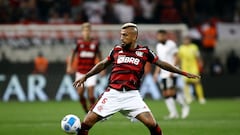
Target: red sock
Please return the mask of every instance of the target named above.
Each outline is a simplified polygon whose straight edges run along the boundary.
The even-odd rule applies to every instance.
[[[85,112],[87,113],[88,111],[86,100],[83,96],[81,99],[80,97],[80,102]]]
[[[81,124],[81,128],[78,132],[77,135],[88,135],[88,132],[91,127],[87,125],[84,123]]]
[[[158,124],[153,128],[149,128],[151,135],[162,135],[162,131]]]

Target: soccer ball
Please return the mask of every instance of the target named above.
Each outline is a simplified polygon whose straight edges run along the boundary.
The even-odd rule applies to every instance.
[[[80,119],[75,115],[71,114],[67,114],[69,115],[64,116],[62,120],[61,121],[61,127],[63,131],[69,134],[76,134],[77,132],[81,127]]]

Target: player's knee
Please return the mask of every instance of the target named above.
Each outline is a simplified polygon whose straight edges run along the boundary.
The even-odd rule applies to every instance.
[[[144,124],[150,129],[155,127],[157,123],[154,121],[148,121]]]

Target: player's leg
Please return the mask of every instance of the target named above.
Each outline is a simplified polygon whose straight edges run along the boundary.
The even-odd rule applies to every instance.
[[[87,102],[86,99],[84,95],[84,88],[83,87],[79,87],[78,89],[77,87],[77,91],[79,96],[79,100],[83,108],[86,113],[88,112]]]
[[[115,90],[109,89],[107,89],[100,97],[99,99],[94,106],[93,106],[84,119],[81,125],[82,126],[78,133],[78,135],[88,135],[88,132],[92,127],[95,123],[109,116],[110,116],[120,110],[119,107],[120,106],[117,101],[116,103],[118,97],[121,93]]]
[[[150,130],[151,135],[162,135],[162,133],[161,129],[157,123],[151,112],[149,108],[143,100],[139,92],[140,91],[134,90],[130,91],[127,92],[123,93],[122,94],[122,98],[120,99],[121,101],[121,105],[123,105],[121,109],[121,113],[127,116],[129,116],[137,119],[143,123],[147,128],[148,126],[149,132]]]
[[[90,86],[89,88],[88,86],[88,96],[90,104],[90,108],[94,105],[95,101],[94,90],[94,86]]]
[[[150,135],[162,135],[162,131],[160,127],[156,122],[156,121],[153,116],[151,112],[143,112],[136,116],[136,118],[140,121],[147,127],[148,127],[149,131],[150,131]]]
[[[102,119],[102,117],[91,111],[89,111],[87,115],[85,117],[82,123],[81,124],[81,128],[78,132],[77,135],[88,135],[88,131],[92,128],[95,123]]]
[[[84,95],[84,88],[82,87],[78,87],[77,90],[77,92],[79,96],[79,101],[83,108],[86,113],[88,112],[87,104],[86,99]],[[75,80],[81,79],[83,76],[83,74],[76,72],[76,79]]]
[[[181,106],[181,118],[185,119],[189,114],[190,108],[185,99],[183,90],[184,86],[184,81],[182,77],[177,77],[176,80],[177,78],[176,82],[177,80],[176,85],[177,92],[176,96],[177,94],[176,100]]]
[[[85,83],[88,90],[88,97],[90,105],[90,109],[95,103],[94,88],[96,84],[97,80],[96,74],[95,76],[93,76],[87,79]]]
[[[173,87],[173,82],[172,78],[165,78],[163,79],[162,80],[162,87],[163,85],[162,90],[163,88],[162,94],[165,99],[165,103],[169,112],[169,115],[164,118],[166,119],[171,119],[178,118],[177,108],[176,107],[175,102],[176,92],[174,88]]]
[[[190,92],[190,84],[186,79],[185,81],[184,88],[184,92],[185,98],[187,103],[189,104],[193,101],[192,96]]]
[[[204,97],[204,94],[201,82],[199,81],[198,80],[195,84],[195,88],[199,103],[201,104],[205,104],[206,101]]]

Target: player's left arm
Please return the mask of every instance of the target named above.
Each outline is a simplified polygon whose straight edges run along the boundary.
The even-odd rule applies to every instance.
[[[190,73],[185,72],[177,68],[166,62],[159,60],[157,60],[154,64],[158,66],[163,69],[168,71],[171,72],[183,75],[189,78],[192,78],[197,79],[201,77],[199,75],[195,75]]]

